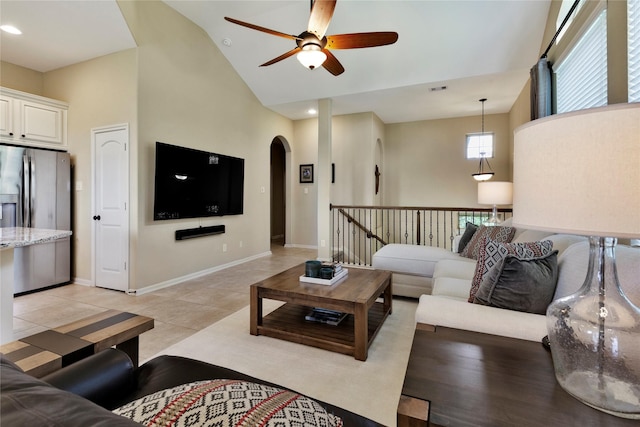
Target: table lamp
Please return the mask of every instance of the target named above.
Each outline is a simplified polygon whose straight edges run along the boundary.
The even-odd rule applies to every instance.
[[[555,300],[547,310],[547,326],[556,379],[567,392],[584,403],[597,409],[623,418],[640,419],[640,310],[630,302],[621,289],[616,270],[615,247],[618,238],[640,238],[640,103],[620,104],[551,116],[525,124],[515,131],[513,223],[518,227],[589,236],[590,252],[585,282],[575,294]],[[640,286],[639,281],[628,285]]]
[[[497,225],[501,222],[497,215],[497,205],[508,205],[512,204],[513,194],[513,185],[511,182],[499,181],[478,182],[478,204],[482,204],[493,205],[492,215],[484,225]]]

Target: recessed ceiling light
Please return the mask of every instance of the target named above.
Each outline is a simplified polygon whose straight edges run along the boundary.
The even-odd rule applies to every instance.
[[[224,38],[222,41],[223,45],[229,47],[232,45],[232,40],[229,38]]]
[[[2,25],[1,27],[0,25],[0,30],[4,31],[8,33],[17,35],[21,35],[22,33],[19,29],[13,26],[9,25]]]
[[[317,113],[317,110],[312,108],[310,108],[307,112],[309,113],[307,114],[313,115]]]

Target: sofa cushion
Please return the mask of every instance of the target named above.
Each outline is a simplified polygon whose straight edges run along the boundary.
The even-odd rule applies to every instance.
[[[540,257],[522,259],[515,255],[508,254],[500,264],[489,271],[483,280],[474,298],[474,303],[495,307],[538,314],[545,314],[548,306],[553,299],[558,277],[557,256],[557,250],[551,253]]]
[[[432,325],[437,325],[454,328],[539,342],[547,334],[546,321],[546,316],[541,315],[509,310],[475,304],[470,304],[465,301],[432,295],[424,295],[420,297],[416,315],[416,322]]]
[[[458,259],[444,260],[438,262],[434,270],[434,279],[442,277],[448,277],[452,278],[465,279],[470,282],[475,272],[476,261],[462,257],[458,257]]]
[[[392,291],[394,296],[400,296],[418,299],[423,294],[432,294],[433,281],[430,277],[393,272],[392,277]]]
[[[374,254],[372,261],[372,265],[375,269],[388,270],[399,273],[419,275],[429,277],[433,277],[434,268],[437,262],[443,259],[458,259],[459,255],[446,249],[434,247],[418,245],[400,244],[388,244],[383,247]]]
[[[578,291],[585,281],[589,257],[589,245],[588,241],[583,241],[567,248],[563,254],[558,259],[559,268],[558,285],[556,289],[554,300],[569,295]],[[618,245],[615,250],[616,258],[616,269],[621,288],[629,300],[640,308],[640,248],[634,248],[622,245]]]
[[[465,231],[458,242],[458,248],[456,252],[461,253],[468,244],[473,236],[476,232],[478,230],[478,226],[470,222],[467,221]]]
[[[521,229],[517,229],[511,242],[516,243],[531,242],[545,240],[549,238],[553,234],[552,232],[535,230]]]
[[[587,238],[583,236],[564,234],[553,234],[545,239],[552,241],[554,250],[558,250],[558,262],[560,263],[564,254],[565,250],[577,243],[584,242],[588,242]]]
[[[253,425],[286,427],[291,426],[343,426],[340,418],[328,413],[321,405],[309,398],[294,392],[266,385],[238,380],[217,379],[190,383],[157,392],[134,401],[114,410],[113,412],[148,426],[230,425]]]
[[[432,294],[451,298],[459,299],[466,302],[468,300],[470,284],[470,279],[464,279],[448,277],[440,277],[435,279]]]
[[[473,235],[469,243],[460,254],[461,256],[477,260],[479,252],[484,246],[483,242],[485,238],[498,242],[510,242],[515,232],[515,228],[502,226],[481,226]]]
[[[552,252],[553,244],[549,239],[541,242],[507,243],[497,242],[484,237],[484,244],[479,252],[478,259],[474,275],[471,284],[468,302],[474,302],[474,298],[482,282],[492,268],[500,267],[507,255],[514,255],[521,259],[530,259],[543,256]]]

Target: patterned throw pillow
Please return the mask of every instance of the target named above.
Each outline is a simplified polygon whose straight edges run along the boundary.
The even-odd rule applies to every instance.
[[[265,385],[235,380],[217,379],[186,384],[154,393],[127,404],[112,411],[147,426],[241,426],[251,427],[259,425],[267,427],[314,426],[340,427],[344,424],[340,418],[327,412],[320,404],[309,398],[293,392]]]
[[[469,302],[473,303],[476,293],[482,282],[491,269],[499,267],[505,259],[507,255],[513,255],[521,260],[525,260],[545,256],[551,253],[553,248],[553,242],[549,240],[538,242],[510,243],[503,243],[494,241],[484,236],[478,256],[476,267],[470,290]]]
[[[459,255],[476,260],[477,260],[479,251],[484,247],[483,238],[487,238],[497,242],[510,242],[512,239],[515,232],[515,228],[502,226],[481,226],[473,235],[470,241]]]

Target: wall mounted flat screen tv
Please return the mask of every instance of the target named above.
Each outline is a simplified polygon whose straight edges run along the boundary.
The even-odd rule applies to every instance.
[[[165,220],[243,214],[244,159],[164,143],[156,142],[154,209],[154,220]]]

